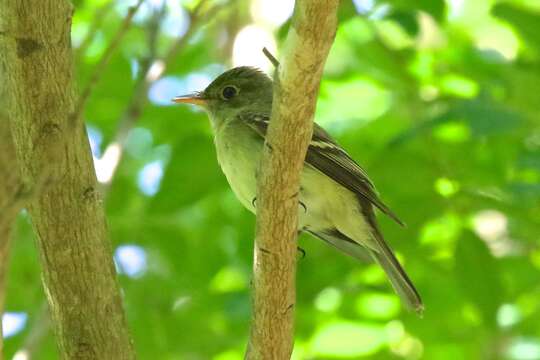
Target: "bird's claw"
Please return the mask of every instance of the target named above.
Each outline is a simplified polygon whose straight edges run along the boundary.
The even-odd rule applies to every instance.
[[[304,212],[307,213],[307,208],[305,204],[303,202],[299,201],[299,204],[304,208]]]
[[[304,259],[306,255],[306,251],[302,248],[298,246],[297,247],[297,251],[301,253],[301,257],[299,258]]]
[[[299,201],[299,205],[303,207],[305,213],[307,213],[307,208],[305,204],[303,202]],[[254,197],[251,202],[252,205],[255,209],[256,207],[256,203],[257,199],[258,198]]]

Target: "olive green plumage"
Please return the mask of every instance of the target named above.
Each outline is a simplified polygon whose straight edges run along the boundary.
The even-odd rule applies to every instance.
[[[380,199],[373,184],[363,169],[316,123],[301,178],[299,214],[299,230],[309,233],[323,240],[349,255],[361,260],[372,259],[379,263],[388,276],[394,288],[408,308],[419,313],[423,312],[423,304],[417,291],[384,239],[375,219],[374,206],[400,224],[403,224],[397,217]],[[258,168],[272,105],[272,80],[259,70],[249,67],[239,67],[228,71],[219,76],[203,91],[190,96],[177,98],[178,102],[195,102],[203,106],[209,115],[214,131],[218,161],[232,189],[242,204],[252,212],[256,212],[255,200]]]

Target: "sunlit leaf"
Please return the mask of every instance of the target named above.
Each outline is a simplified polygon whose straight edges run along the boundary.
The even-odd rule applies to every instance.
[[[319,356],[327,356],[343,358],[355,358],[368,355],[373,354],[380,350],[385,345],[385,337],[384,328],[378,325],[365,323],[355,322],[339,321],[323,325],[316,333],[312,339],[312,352]]]
[[[227,267],[220,270],[214,277],[210,284],[210,288],[214,291],[219,292],[228,292],[241,290],[246,287],[247,280],[245,274],[241,271],[232,267]]]
[[[509,2],[502,2],[495,5],[492,11],[494,15],[503,19],[509,22],[520,32],[524,39],[537,49],[540,49],[540,35],[538,32],[538,24],[540,21],[540,12],[535,13],[524,9],[514,5]]]
[[[454,122],[447,122],[440,125],[434,128],[433,133],[436,138],[442,141],[450,143],[460,143],[469,140],[471,136],[470,132],[470,128],[465,123],[456,121]]]
[[[461,237],[456,250],[456,274],[467,298],[475,304],[484,318],[485,325],[495,325],[497,309],[501,304],[504,294],[498,274],[497,264],[487,247],[482,241],[471,233],[467,232]]]
[[[392,319],[399,313],[400,307],[400,302],[398,296],[382,293],[375,293],[371,292],[362,294],[356,299],[356,310],[362,318],[385,319]]]

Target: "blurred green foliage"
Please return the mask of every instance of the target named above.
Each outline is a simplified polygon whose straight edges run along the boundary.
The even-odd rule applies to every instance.
[[[379,268],[347,258],[313,238],[302,236],[300,242],[308,255],[298,263],[298,287],[296,359],[370,358],[375,359],[540,359],[540,2],[525,0],[422,0],[360,0],[342,3],[340,26],[327,66],[320,93],[317,121],[328,129],[368,171],[385,200],[409,225],[403,230],[380,215],[382,229],[423,296],[427,308],[422,319],[404,311]],[[196,1],[166,0],[166,11],[158,15],[161,1],[146,1],[91,98],[85,114],[96,158],[104,159],[107,148],[123,130],[127,136],[125,151],[107,193],[106,206],[130,326],[140,359],[242,359],[250,320],[250,284],[254,219],[233,197],[217,165],[209,125],[204,114],[187,107],[169,106],[168,97],[191,91],[233,64],[232,56],[237,32],[254,22],[282,43],[289,24],[264,23],[260,18],[278,16],[267,9],[286,7],[292,0],[278,1],[257,16],[249,0],[232,0],[210,18],[203,18],[161,78],[141,97],[133,97],[145,65],[162,56],[175,41]],[[52,333],[40,336],[44,295],[40,283],[38,259],[28,218],[21,213],[14,239],[6,311],[29,314],[24,328],[5,340],[8,356],[29,347],[37,360],[57,358]],[[73,27],[77,80],[81,89],[118,27],[129,1],[78,0]],[[127,132],[118,126],[130,101],[140,106]],[[152,41],[152,18],[162,16]],[[203,13],[218,2],[206,1]],[[263,44],[254,42],[250,45],[257,53]],[[78,50],[86,37],[88,47]]]

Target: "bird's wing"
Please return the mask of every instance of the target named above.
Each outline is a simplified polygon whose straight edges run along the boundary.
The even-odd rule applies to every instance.
[[[355,193],[372,204],[399,224],[404,226],[403,222],[381,201],[373,184],[363,169],[335,142],[327,132],[315,123],[312,138],[306,156],[306,162],[344,187]],[[251,127],[264,138],[265,137],[270,117],[268,116],[249,113],[240,114],[241,119]]]
[[[322,240],[346,254],[360,261],[368,263],[373,262],[373,259],[370,253],[369,249],[350,239],[341,233],[336,229],[331,230],[327,231],[313,231],[306,229],[305,231],[313,236]]]

